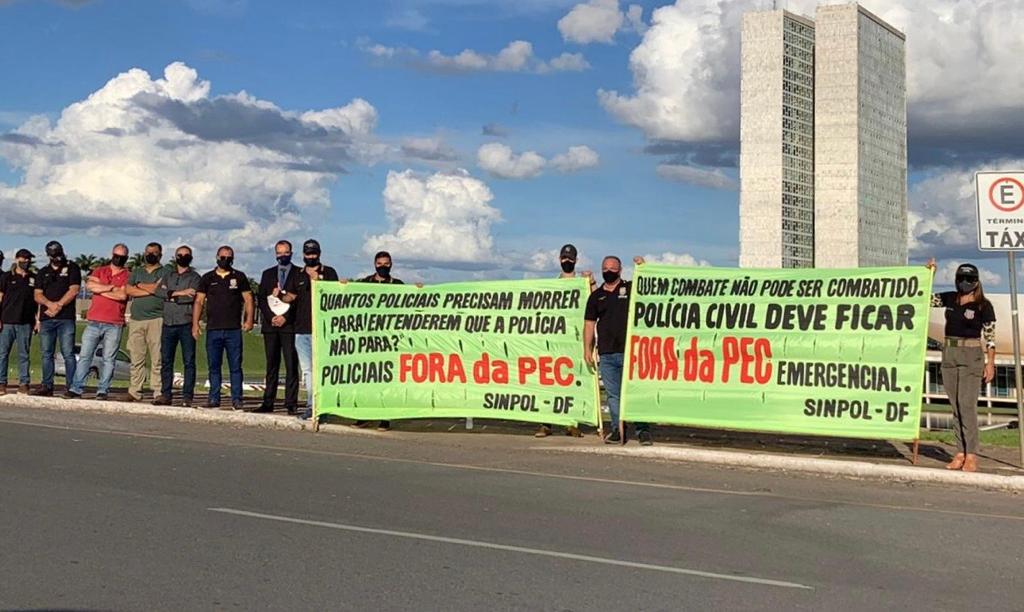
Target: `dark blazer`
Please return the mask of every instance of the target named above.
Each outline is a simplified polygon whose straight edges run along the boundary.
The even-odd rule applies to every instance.
[[[272,327],[271,321],[275,315],[270,309],[266,298],[272,295],[278,281],[278,267],[276,265],[263,271],[257,296],[257,303],[260,314],[261,331],[265,334],[283,332],[294,333],[294,326],[296,309],[294,305],[285,313],[286,323],[281,327]],[[286,280],[285,288],[295,281],[294,276],[302,273],[302,268],[293,265]]]

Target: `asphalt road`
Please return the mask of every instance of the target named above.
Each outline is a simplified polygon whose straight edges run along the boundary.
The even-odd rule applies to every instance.
[[[9,408],[0,413],[0,609],[182,609],[521,610],[840,609],[1024,610],[1024,513],[1019,496],[709,468],[636,459],[551,452],[568,439],[484,434],[408,433],[332,435],[213,427],[160,420]]]

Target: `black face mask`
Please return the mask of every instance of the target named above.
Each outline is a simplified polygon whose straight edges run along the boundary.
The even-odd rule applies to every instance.
[[[233,257],[218,257],[217,262],[218,267],[226,271],[230,271],[232,269],[233,261]]]
[[[602,272],[602,276],[605,282],[609,284],[613,283],[619,279],[619,272],[614,271],[610,270],[606,270]]]
[[[277,256],[277,261],[279,265],[283,267],[290,265],[292,256],[290,255],[285,255]]]
[[[383,278],[390,278],[391,266],[377,266],[375,270],[376,270],[377,275]]]
[[[177,265],[185,268],[189,267],[193,259],[192,254],[186,254],[182,255],[177,255],[175,260]]]
[[[144,261],[149,265],[155,265],[159,263],[160,259],[160,255],[153,253],[148,253],[144,255]]]
[[[973,280],[961,279],[957,281],[957,288],[961,294],[965,294],[973,292],[978,286],[978,280]]]
[[[62,267],[66,262],[66,257],[63,255],[58,255],[50,258],[50,262],[52,266],[58,267]]]
[[[304,258],[304,262],[307,267],[315,268],[315,267],[319,266],[320,260],[319,256],[309,256]]]
[[[566,273],[570,273],[574,271],[575,267],[575,262],[569,261],[561,261],[561,267],[562,271]]]
[[[114,266],[119,267],[123,267],[127,264],[128,260],[128,255],[112,255],[111,262]]]
[[[29,270],[31,263],[32,262],[24,261],[19,261],[21,262],[17,262],[18,268],[19,268],[23,271],[25,271]]]

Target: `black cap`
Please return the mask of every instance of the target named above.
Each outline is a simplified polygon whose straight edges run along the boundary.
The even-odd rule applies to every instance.
[[[34,255],[27,249],[19,249],[14,257],[17,258],[34,259]]]
[[[560,259],[567,258],[575,261],[577,258],[577,250],[575,246],[571,244],[566,244],[561,248],[560,253]]]
[[[965,263],[960,265],[957,269],[955,274],[956,278],[966,277],[975,278],[979,276],[978,268],[974,265],[969,263]]]
[[[64,249],[60,242],[56,241],[51,241],[46,244],[45,249],[46,254],[50,257],[56,257],[64,254]]]
[[[320,245],[318,241],[314,239],[307,239],[303,244],[302,248],[303,254],[321,254],[321,249]]]

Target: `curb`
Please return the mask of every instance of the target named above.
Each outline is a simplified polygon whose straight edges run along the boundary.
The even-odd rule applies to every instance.
[[[225,411],[212,409],[154,406],[146,402],[137,402],[101,401],[82,399],[69,400],[28,396],[19,394],[0,397],[0,406],[8,404],[24,407],[52,410],[163,417],[182,422],[205,423],[259,428],[283,431],[313,431],[312,421],[303,421],[291,415],[268,414],[262,413],[255,414],[238,411]],[[379,432],[352,428],[342,425],[321,424],[318,432],[339,435],[356,435],[379,436]]]
[[[809,473],[864,479],[913,483],[946,484],[1001,491],[1024,492],[1024,476],[1010,476],[990,474],[957,472],[932,468],[892,465],[882,465],[860,461],[780,456],[768,454],[696,449],[680,447],[599,447],[595,446],[561,447],[535,447],[530,450],[613,455],[647,459],[711,464],[725,466]]]

